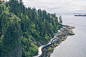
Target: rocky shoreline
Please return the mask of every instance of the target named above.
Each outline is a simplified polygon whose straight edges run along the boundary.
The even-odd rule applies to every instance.
[[[40,57],[50,57],[50,54],[53,53],[54,48],[59,45],[62,41],[66,40],[67,37],[73,35],[75,35],[72,30],[73,29],[76,27],[65,25],[63,25],[63,29],[61,30],[60,28],[60,32],[56,34],[56,38],[60,38],[56,40],[55,39],[54,43],[53,43],[50,45],[42,49],[42,56]]]

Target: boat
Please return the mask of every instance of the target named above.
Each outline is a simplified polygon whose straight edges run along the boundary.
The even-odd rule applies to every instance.
[[[82,15],[81,14],[77,15],[73,15],[76,16],[86,16],[86,14]]]

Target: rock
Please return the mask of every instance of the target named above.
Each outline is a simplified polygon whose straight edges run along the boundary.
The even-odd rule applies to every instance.
[[[37,46],[41,46],[42,44],[39,42],[37,42]]]
[[[74,35],[74,34],[71,29],[75,28],[75,27],[72,27],[67,25],[65,26],[64,24],[63,28],[60,31],[59,33],[57,33],[57,36],[56,33],[54,34],[57,38],[54,42],[54,43],[42,49],[43,53],[41,57],[50,57],[50,55],[53,52],[53,50],[48,50],[49,47],[52,49],[54,49],[54,47],[58,46],[59,44],[67,38],[69,35]],[[55,45],[55,42],[57,45]],[[59,38],[59,39],[58,38]]]

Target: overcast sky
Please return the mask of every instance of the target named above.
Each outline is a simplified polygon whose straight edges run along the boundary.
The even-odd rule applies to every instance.
[[[34,7],[38,9],[38,8],[47,10],[49,12],[55,13],[53,12],[58,13],[62,13],[73,12],[77,12],[75,13],[80,12],[86,12],[86,0],[23,0],[25,6],[28,7],[32,7],[30,8]]]
[[[27,7],[31,7],[31,8],[35,7],[36,9],[40,9],[39,8],[43,10],[43,9],[51,13],[72,13],[70,12],[75,13],[86,13],[86,0],[23,0],[25,6]]]

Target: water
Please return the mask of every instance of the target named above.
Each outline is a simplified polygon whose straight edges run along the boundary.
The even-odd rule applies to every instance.
[[[73,29],[73,32],[76,34],[72,36],[70,36],[58,46],[54,49],[54,51],[51,55],[50,57],[86,57],[86,17],[81,17],[77,16],[77,17],[72,14],[62,14],[63,24],[66,24],[71,26],[75,26],[77,28]]]

